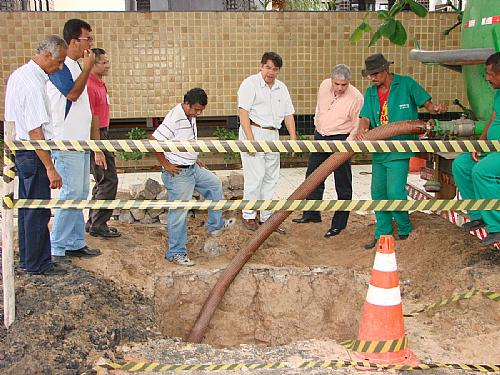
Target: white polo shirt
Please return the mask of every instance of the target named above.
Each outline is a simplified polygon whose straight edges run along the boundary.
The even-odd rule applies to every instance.
[[[151,136],[157,140],[185,141],[196,140],[197,138],[197,133],[196,118],[191,118],[191,121],[188,119],[182,107],[180,103],[168,112],[163,121]],[[198,152],[165,152],[164,154],[166,159],[172,164],[179,165],[191,165],[195,164],[198,157]]]
[[[46,86],[48,79],[47,75],[40,66],[31,59],[28,63],[20,67],[13,72],[8,80],[5,97],[5,121],[15,121],[16,136],[16,140],[29,140],[29,131],[41,127],[46,140],[51,140],[54,136],[54,131],[51,120],[49,99],[46,92]]]
[[[55,131],[55,139],[60,140],[86,140],[90,139],[90,133],[92,116],[89,99],[86,86],[80,96],[76,101],[72,102],[71,107],[66,117],[65,116],[67,98],[59,91],[50,80],[47,84],[47,92],[51,105],[51,110]],[[70,70],[73,80],[75,82],[81,73],[81,69],[78,62],[66,56],[65,64]]]
[[[260,126],[269,127],[281,128],[281,124],[286,116],[294,114],[294,109],[290,95],[286,85],[282,82],[276,79],[271,89],[266,83],[263,78],[260,72],[256,74],[248,77],[241,83],[238,92],[238,107],[247,111],[251,120]]]

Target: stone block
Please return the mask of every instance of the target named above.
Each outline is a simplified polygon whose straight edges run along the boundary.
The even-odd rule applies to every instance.
[[[243,174],[238,172],[232,171],[229,176],[228,181],[229,179],[229,189],[232,190],[242,190],[244,187],[244,179]]]
[[[134,223],[134,218],[130,212],[131,211],[126,210],[122,210],[119,216],[119,221],[130,224]]]
[[[131,209],[130,212],[133,217],[136,221],[140,221],[144,219],[146,214],[146,210],[140,209]]]

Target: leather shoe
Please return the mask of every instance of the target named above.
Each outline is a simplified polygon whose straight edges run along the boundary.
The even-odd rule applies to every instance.
[[[256,220],[254,219],[243,219],[243,224],[245,228],[252,231],[256,231],[258,229],[258,225]]]
[[[117,229],[113,230],[110,228],[105,228],[101,227],[96,229],[91,228],[89,231],[89,234],[94,237],[114,238],[119,237],[122,235],[116,230]]]
[[[472,220],[472,221],[464,223],[461,228],[464,230],[469,231],[474,231],[478,229],[482,228],[486,226],[486,223],[482,220]]]
[[[375,238],[373,238],[370,242],[365,244],[364,247],[364,248],[368,250],[373,248],[377,245],[377,241],[379,241]]]
[[[325,238],[329,238],[330,237],[335,236],[341,233],[342,229],[334,228],[332,228],[328,230],[324,236]]]
[[[51,259],[53,264],[68,264],[72,261],[64,256],[58,256],[52,255]]]
[[[32,272],[28,271],[27,273],[30,275],[53,276],[60,276],[65,275],[69,272],[68,271],[62,268],[59,267],[58,268],[56,264],[52,264],[48,269],[41,272]]]
[[[87,246],[85,246],[81,248],[76,250],[66,251],[66,255],[68,256],[83,257],[92,257],[101,255],[101,251],[98,249],[92,249]]]
[[[398,234],[395,236],[396,241],[397,240],[405,240],[409,238],[409,234],[404,235]]]
[[[500,242],[500,232],[496,232],[492,233],[489,233],[485,238],[481,240],[481,244],[486,245],[492,245],[498,242]]]
[[[309,222],[317,223],[321,222],[321,218],[314,218],[302,217],[300,218],[292,219],[292,222],[297,223],[311,223]]]

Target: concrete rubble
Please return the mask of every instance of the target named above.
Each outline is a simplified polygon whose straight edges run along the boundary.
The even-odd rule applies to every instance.
[[[114,209],[114,216],[115,219],[128,224],[166,224],[167,220],[167,210],[155,208],[145,210],[134,208],[132,209]],[[117,198],[121,199],[144,200],[168,200],[168,193],[164,185],[153,179],[149,178],[142,183],[130,186],[129,191],[120,191]],[[243,195],[243,177],[242,172],[232,171],[229,176],[221,177],[223,187],[224,199],[242,199]],[[203,200],[203,198],[196,190],[193,194],[193,200]],[[207,253],[213,253],[215,249],[209,249]],[[191,212],[190,217],[194,216],[195,212]]]

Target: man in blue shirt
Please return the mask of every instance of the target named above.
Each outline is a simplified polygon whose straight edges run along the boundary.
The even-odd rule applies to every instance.
[[[88,77],[94,64],[95,57],[91,50],[93,39],[90,26],[87,22],[77,19],[71,19],[66,22],[63,29],[64,38],[68,46],[67,56],[62,70],[49,76],[50,81],[47,85],[47,91],[51,104],[51,113],[54,124],[55,140],[78,140],[99,139],[98,123],[92,120],[92,115],[86,86]],[[56,259],[63,262],[65,256],[89,257],[100,255],[100,250],[89,248],[85,242],[84,221],[82,209],[56,209],[51,234],[52,256]],[[59,199],[81,200],[87,199],[89,191],[90,159],[90,153],[86,152],[57,150],[53,152],[56,168],[64,181]],[[105,167],[105,159],[102,152],[96,152],[96,164]],[[83,69],[77,61],[83,57]],[[91,132],[91,124],[94,125]]]

